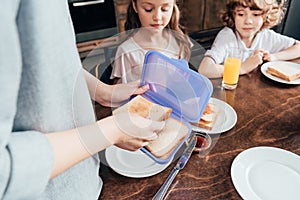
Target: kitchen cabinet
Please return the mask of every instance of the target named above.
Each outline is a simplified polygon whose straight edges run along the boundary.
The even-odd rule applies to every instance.
[[[187,32],[196,32],[204,30],[212,29],[223,26],[219,18],[219,11],[225,7],[227,0],[214,0],[216,1],[208,0],[178,0],[177,3],[181,12],[181,24],[186,27]],[[131,0],[114,0],[117,24],[119,32],[124,31],[124,25],[126,18],[127,12],[127,8]]]

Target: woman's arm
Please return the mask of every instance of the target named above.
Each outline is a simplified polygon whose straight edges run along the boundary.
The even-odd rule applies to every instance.
[[[131,115],[129,120],[127,113],[123,114],[119,114],[115,116],[110,116],[92,124],[74,129],[58,132],[48,133],[46,136],[52,145],[54,153],[54,161],[51,178],[53,178],[76,164],[83,160],[112,145],[115,145],[128,150],[134,151],[148,144],[149,141],[155,139],[157,136],[155,132],[160,131],[164,126],[164,122],[152,121],[135,115]],[[125,121],[127,123],[121,123]]]
[[[102,82],[95,77],[91,74],[88,71],[84,70],[85,79],[86,79],[89,91],[91,98],[99,103],[104,106],[116,107],[117,106],[121,105],[122,103],[130,98],[130,96],[144,93],[146,91],[149,89],[148,85],[140,87],[140,83],[138,82],[133,82],[125,84],[108,85]]]

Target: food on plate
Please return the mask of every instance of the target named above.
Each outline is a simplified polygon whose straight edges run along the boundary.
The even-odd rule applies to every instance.
[[[202,116],[198,122],[193,123],[193,125],[198,127],[210,130],[212,130],[213,127],[217,119],[219,111],[219,108],[214,104],[209,102],[206,106],[206,107],[202,115]]]
[[[126,104],[118,108],[113,111],[113,115],[121,112],[125,112],[134,113],[139,115],[145,118],[150,119],[156,121],[162,121],[169,118],[172,111],[172,109],[168,107],[162,106],[158,104],[152,102],[140,95],[138,95],[132,99]]]
[[[184,139],[188,133],[188,127],[177,120],[172,118],[166,119],[166,123],[164,129],[160,132],[158,134],[158,138],[150,142],[145,148],[155,156],[158,158],[163,159],[167,158],[173,151]]]
[[[277,77],[290,82],[291,81],[295,80],[299,78],[300,78],[300,68],[298,69],[295,68],[295,67],[287,65],[278,65],[276,66],[270,66],[268,67],[266,72]]]
[[[146,99],[142,96],[138,95],[126,104],[114,110],[113,114],[124,112],[134,113],[146,118],[157,121],[165,120],[165,126],[158,134],[157,132],[158,137],[154,140],[150,141],[150,142],[145,148],[156,157],[162,159],[168,158],[173,151],[182,141],[185,138],[189,131],[188,127],[176,119],[170,118],[170,114],[172,111],[172,109],[152,102]]]

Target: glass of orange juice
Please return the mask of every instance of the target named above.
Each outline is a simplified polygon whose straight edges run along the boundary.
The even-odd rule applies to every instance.
[[[242,54],[240,49],[237,48],[233,48],[228,51],[227,58],[225,59],[224,66],[224,71],[223,76],[222,87],[226,89],[230,89],[231,90],[236,88],[238,83],[239,75],[241,64],[241,60]]]

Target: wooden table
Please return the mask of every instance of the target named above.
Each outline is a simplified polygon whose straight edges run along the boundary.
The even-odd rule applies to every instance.
[[[208,155],[201,159],[198,154],[193,154],[184,169],[179,172],[168,192],[165,199],[183,199],[187,200],[192,199],[242,199],[237,192],[232,182],[230,171],[233,160],[241,152],[252,147],[261,146],[268,146],[281,148],[295,153],[300,155],[300,86],[283,84],[272,81],[266,77],[258,69],[250,74],[241,76],[239,82],[237,89],[232,91],[222,90],[220,87],[221,83],[221,79],[212,80],[214,87],[213,97],[224,100],[234,108],[238,117],[235,127],[219,136],[213,136],[214,146]],[[170,166],[160,173],[151,177],[136,179],[123,176],[116,173],[108,167],[102,164],[100,171],[104,184],[100,199],[106,200],[111,199],[151,199],[166,179],[176,162],[172,162]],[[98,118],[104,117],[110,109],[96,108]]]

